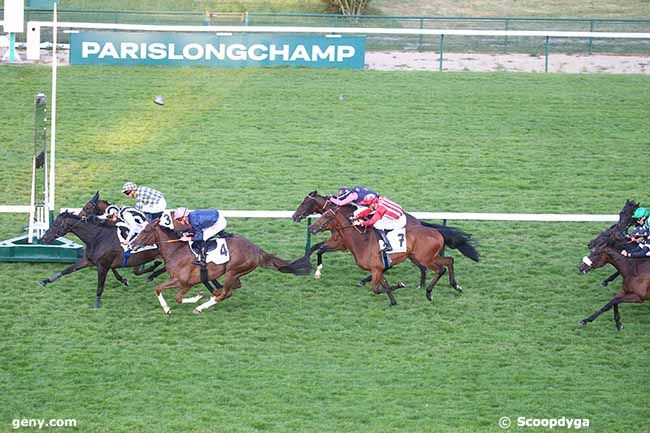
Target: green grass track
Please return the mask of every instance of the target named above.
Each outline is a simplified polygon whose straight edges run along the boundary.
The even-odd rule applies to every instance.
[[[396,292],[397,306],[353,284],[362,274],[345,253],[326,255],[322,281],[261,270],[248,275],[232,298],[201,316],[193,316],[189,305],[174,306],[171,317],[164,317],[149,283],[126,272],[132,287],[122,287],[109,275],[102,310],[93,310],[96,272],[87,269],[42,288],[36,282],[63,268],[54,264],[0,264],[0,432],[11,432],[13,418],[76,418],[77,429],[42,429],[91,433],[262,432],[455,433],[500,432],[498,418],[589,418],[591,433],[648,433],[649,305],[625,305],[620,309],[625,328],[617,334],[610,312],[582,330],[575,323],[607,302],[621,282],[604,289],[597,284],[612,268],[580,276],[576,269],[590,239],[608,224],[471,222],[452,223],[476,236],[483,259],[478,265],[455,254],[457,277],[466,292],[457,296],[444,278],[436,288],[432,304],[417,287],[417,270],[410,264],[391,271],[389,281],[405,280],[409,286]],[[293,210],[308,191],[332,192],[340,186],[360,183],[374,187],[412,211],[522,212],[531,213],[617,213],[627,197],[650,204],[647,177],[648,120],[650,87],[645,76],[435,73],[253,69],[60,67],[57,138],[57,206],[81,206],[97,189],[110,201],[127,204],[118,191],[127,179],[165,191],[169,206],[255,210]],[[30,186],[34,93],[51,93],[48,67],[2,67],[0,75],[0,204],[28,204]],[[231,219],[228,227],[271,252],[292,260],[303,253],[306,227],[286,220]],[[26,222],[26,215],[0,214],[0,239],[16,236]],[[507,431],[546,432],[550,429],[512,427]],[[151,103],[155,94],[166,97],[162,108]]]

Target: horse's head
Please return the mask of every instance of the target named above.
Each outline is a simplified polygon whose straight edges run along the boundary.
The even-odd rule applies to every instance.
[[[108,201],[99,199],[99,191],[97,191],[93,198],[84,205],[78,215],[84,219],[92,215],[100,215],[104,214],[107,208],[110,204]]]
[[[145,226],[135,238],[131,241],[130,246],[134,249],[142,247],[147,245],[151,245],[160,243],[160,239],[159,230],[161,229],[160,222],[159,218],[152,221]]]
[[[332,206],[328,206],[319,218],[308,227],[309,232],[313,234],[326,230],[333,230],[339,228],[344,228],[347,226],[351,226],[350,217],[351,213],[347,212],[349,206],[339,207],[332,204]]]
[[[620,230],[624,230],[631,225],[633,221],[632,217],[635,211],[639,207],[639,203],[628,199],[619,214],[619,219],[618,226]]]
[[[606,243],[602,243],[591,250],[588,256],[583,257],[581,264],[578,266],[578,270],[582,273],[587,273],[593,269],[601,267],[608,263],[609,259],[609,255],[612,250]]]
[[[327,197],[322,196],[318,194],[316,190],[311,192],[305,197],[292,216],[293,222],[299,222],[303,219],[307,217],[316,213],[321,213],[324,209],[328,202]]]
[[[51,243],[55,239],[61,237],[73,230],[76,226],[82,222],[81,218],[73,214],[66,211],[58,215],[51,226],[45,233],[41,239],[43,243],[47,244]]]

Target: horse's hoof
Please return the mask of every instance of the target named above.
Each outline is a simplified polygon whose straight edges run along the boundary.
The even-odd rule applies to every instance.
[[[459,285],[458,284],[455,288],[459,293],[463,293],[463,288]]]
[[[361,287],[365,286],[366,282],[364,280],[361,280],[357,281],[356,285],[359,287]]]
[[[400,281],[396,286],[397,289],[401,288],[405,288],[406,286],[406,284],[404,282]]]
[[[314,274],[314,279],[319,280],[321,278],[321,274],[317,273]]]
[[[623,324],[621,323],[616,325],[617,331],[621,332],[620,331],[623,329]]]
[[[39,285],[43,287],[44,287],[48,284],[48,280],[44,279],[44,280],[39,281]]]
[[[427,291],[426,293],[426,297],[431,303],[432,301],[432,293],[431,291]]]
[[[195,308],[191,311],[195,314],[197,314],[197,315],[202,313],[202,311],[197,309],[198,308]]]
[[[604,287],[607,287],[609,283],[608,281],[604,280],[602,281],[601,281],[600,285]]]
[[[130,287],[129,284],[128,280],[126,279],[125,278],[123,283],[126,287]]]
[[[579,325],[583,327],[587,325],[587,322],[584,320],[580,320],[578,323]]]

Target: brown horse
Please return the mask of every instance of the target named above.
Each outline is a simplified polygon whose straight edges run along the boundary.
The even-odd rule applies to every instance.
[[[465,256],[477,262],[479,261],[479,255],[472,243],[471,235],[464,233],[453,227],[446,226],[424,222],[419,220],[406,212],[407,218],[407,231],[410,227],[417,226],[424,226],[440,232],[444,239],[445,246],[450,248],[457,249]],[[317,191],[312,191],[305,197],[292,216],[293,222],[299,222],[303,219],[312,215],[321,214],[329,208],[336,208],[336,206],[328,200],[328,197],[318,194]],[[341,238],[336,231],[332,231],[331,237],[323,242],[313,245],[306,255],[310,256],[317,251],[317,265],[315,278],[320,278],[323,266],[322,261],[322,256],[325,252],[346,250]],[[419,287],[424,289],[426,282],[426,272],[427,268],[414,262],[420,270],[420,282]],[[371,281],[372,275],[358,281],[357,285],[362,286],[367,282]],[[447,270],[443,267],[439,267],[438,271],[444,274]]]
[[[619,310],[619,303],[641,303],[650,299],[650,259],[644,258],[629,258],[620,254],[621,247],[615,248],[604,242],[592,249],[589,255],[583,258],[583,262],[579,266],[580,272],[586,273],[593,269],[601,267],[608,263],[614,266],[622,276],[623,282],[621,290],[607,303],[592,315],[580,321],[579,324],[583,326],[593,321],[603,313],[613,308],[616,328],[620,331],[622,326]]]
[[[403,287],[403,282],[395,286],[390,286],[384,276],[384,267],[377,239],[372,229],[359,229],[349,221],[354,211],[349,206],[340,207],[328,208],[317,221],[309,227],[310,233],[317,233],[323,230],[330,230],[340,237],[344,247],[353,254],[357,266],[371,272],[373,289],[374,294],[386,293],[392,306],[397,304],[392,292],[398,288]],[[434,271],[436,275],[426,289],[426,297],[431,301],[433,288],[443,274],[442,269],[447,268],[449,275],[450,286],[459,291],[463,291],[461,287],[457,284],[453,267],[454,259],[451,257],[439,256],[444,246],[444,238],[439,232],[420,225],[414,225],[406,229],[406,253],[391,253],[391,262],[395,265],[409,259],[418,265]]]
[[[208,280],[214,280],[224,274],[223,290],[213,291],[211,299],[194,309],[194,313],[199,313],[219,302],[231,296],[233,290],[241,287],[240,278],[259,267],[272,268],[284,273],[291,273],[295,275],[307,275],[311,271],[309,261],[303,258],[290,264],[282,259],[266,252],[242,236],[235,235],[226,239],[230,257],[229,261],[223,264],[207,263]],[[157,244],[161,255],[165,263],[170,279],[156,287],[156,295],[165,314],[170,314],[171,310],[167,304],[162,294],[164,290],[175,287],[179,289],[176,296],[176,303],[195,303],[203,296],[200,294],[192,298],[183,298],[184,294],[193,286],[202,282],[200,274],[200,267],[192,263],[195,258],[189,247],[187,242],[181,242],[176,232],[160,225],[158,219],[147,225],[138,235],[131,244],[135,247],[152,244]]]

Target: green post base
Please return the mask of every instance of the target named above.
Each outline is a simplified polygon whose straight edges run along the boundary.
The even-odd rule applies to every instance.
[[[47,245],[39,243],[40,241],[36,239],[31,244],[27,242],[27,236],[22,236],[16,238],[0,241],[0,262],[28,262],[51,263],[73,263],[83,256],[84,252],[83,247],[65,238],[60,238]]]

